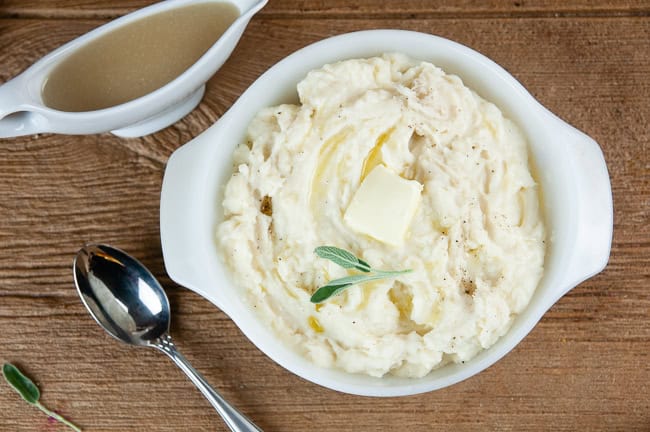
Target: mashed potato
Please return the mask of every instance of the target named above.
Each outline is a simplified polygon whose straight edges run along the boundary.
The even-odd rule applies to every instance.
[[[463,85],[461,80],[428,63],[393,54],[374,58],[342,61],[311,72],[297,85],[301,105],[282,105],[261,110],[249,127],[246,141],[237,147],[234,156],[234,172],[224,191],[224,220],[217,228],[217,244],[223,259],[250,304],[278,338],[320,366],[376,376],[390,374],[417,378],[448,362],[463,362],[495,343],[509,329],[514,317],[526,307],[543,273],[545,229],[539,208],[539,190],[529,167],[526,141],[519,129],[494,106]],[[350,228],[343,216],[365,176],[378,164],[422,186],[418,204],[401,245],[389,245]],[[309,301],[312,293],[330,280],[348,275],[348,271],[313,254],[315,246],[332,245],[349,250],[375,268],[387,270],[413,269],[411,273],[350,287],[344,292],[317,306]]]

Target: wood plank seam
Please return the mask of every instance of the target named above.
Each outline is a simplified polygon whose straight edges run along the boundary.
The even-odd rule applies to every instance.
[[[503,10],[491,11],[480,11],[459,12],[435,11],[377,12],[372,13],[365,11],[343,10],[339,12],[314,11],[278,12],[260,11],[256,17],[271,20],[300,19],[337,20],[341,19],[352,20],[366,20],[379,19],[383,20],[400,19],[404,20],[413,19],[496,19],[511,18],[515,19],[566,18],[570,19],[579,18],[617,18],[646,17],[650,16],[650,7],[643,7],[639,8],[616,8],[591,11],[576,9],[568,9],[553,11],[532,10],[524,11],[507,11]],[[98,9],[94,10],[45,8],[41,9],[24,10],[20,8],[0,8],[0,19],[68,19],[75,20],[84,19],[111,20],[134,11],[136,9]]]

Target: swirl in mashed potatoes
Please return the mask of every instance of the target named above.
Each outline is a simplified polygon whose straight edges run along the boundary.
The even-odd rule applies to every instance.
[[[261,110],[248,128],[247,141],[238,146],[234,155],[234,172],[227,184],[223,201],[224,219],[217,229],[217,244],[223,259],[251,306],[280,339],[318,365],[377,376],[388,374],[417,378],[446,363],[466,361],[496,342],[509,328],[515,316],[526,307],[543,274],[545,229],[539,206],[539,190],[530,170],[526,140],[517,126],[495,106],[464,86],[460,78],[445,73],[435,65],[392,54],[374,58],[347,60],[312,71],[298,85],[300,105],[281,105]],[[400,245],[388,244],[350,227],[343,216],[368,172],[380,165],[401,178],[419,182],[421,195]],[[348,275],[346,270],[313,254],[315,246],[334,245],[348,250],[378,269],[412,269],[412,273],[349,287],[345,292],[317,306],[309,301],[314,291],[329,280]]]

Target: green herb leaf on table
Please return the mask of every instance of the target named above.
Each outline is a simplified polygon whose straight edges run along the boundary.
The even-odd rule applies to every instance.
[[[20,370],[10,363],[3,364],[3,374],[5,379],[21,396],[24,400],[33,405],[37,403],[40,397],[40,392],[37,386],[28,378],[20,372]]]
[[[4,377],[7,382],[14,390],[20,394],[23,399],[49,416],[66,425],[77,432],[81,432],[81,429],[60,415],[46,408],[39,402],[40,396],[40,391],[36,385],[17,368],[17,367],[10,363],[6,363],[3,365],[2,372]]]
[[[413,270],[392,271],[376,270],[372,269],[368,263],[358,258],[348,251],[332,246],[322,246],[315,249],[315,253],[320,257],[330,260],[342,267],[348,269],[354,268],[365,273],[361,274],[348,276],[330,281],[325,285],[320,287],[312,296],[310,300],[313,303],[320,303],[335,295],[339,294],[350,286],[374,280],[389,278],[398,276],[398,275],[411,272]]]

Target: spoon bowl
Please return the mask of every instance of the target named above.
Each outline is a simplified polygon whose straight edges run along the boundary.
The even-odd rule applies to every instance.
[[[110,335],[123,342],[139,346],[151,346],[155,341],[168,332],[170,321],[170,311],[169,302],[164,291],[156,279],[139,261],[120,250],[103,245],[88,245],[80,250],[74,261],[74,279],[81,299],[93,317]],[[125,289],[125,281],[127,286],[134,289]]]
[[[74,280],[79,294],[84,304],[97,323],[116,339],[131,345],[156,348],[171,358],[186,374],[219,413],[232,432],[262,431],[231,405],[215,390],[204,379],[177,350],[168,333],[170,321],[170,309],[168,299],[162,287],[149,270],[137,260],[121,250],[105,245],[95,244],[86,246],[79,250],[74,260],[73,267]]]

